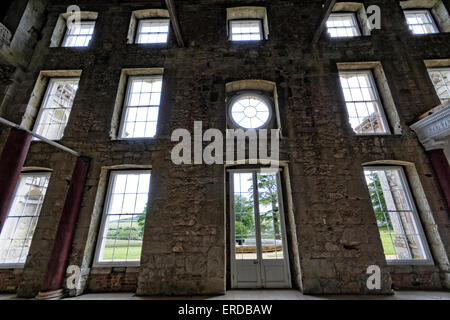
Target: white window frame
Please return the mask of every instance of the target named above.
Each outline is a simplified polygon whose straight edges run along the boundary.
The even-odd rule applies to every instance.
[[[41,172],[23,172],[20,174],[20,178],[26,177],[45,176],[48,178],[50,184],[51,172],[47,171],[43,171]],[[25,265],[26,261],[23,263],[0,263],[0,269],[23,269]],[[10,205],[10,207],[8,211],[8,216],[5,221],[6,222],[9,217],[19,186],[19,181],[16,186],[13,199]],[[42,206],[37,216],[37,220],[39,221],[40,215],[42,208]],[[33,237],[31,241],[30,247],[30,249],[33,242],[34,234]],[[44,195],[43,202],[44,204],[45,199],[47,195]],[[48,190],[48,186],[46,191],[47,192]]]
[[[170,30],[170,19],[168,18],[146,18],[142,19],[139,19],[136,31],[135,42],[135,44],[148,45],[163,45],[168,43],[169,42]],[[142,24],[146,22],[167,22],[168,28],[167,34],[158,32],[156,33],[147,33],[150,34],[166,34],[167,36],[166,41],[164,42],[138,42],[141,32]]]
[[[93,267],[99,268],[106,267],[136,267],[140,266],[140,261],[113,261],[101,262],[100,259],[102,252],[102,247],[103,233],[105,232],[106,222],[108,215],[107,213],[111,204],[111,198],[114,178],[113,177],[119,174],[134,174],[132,173],[142,174],[149,173],[151,180],[152,170],[150,169],[144,169],[140,170],[111,170],[109,177],[108,185],[103,206],[102,217],[101,223],[97,239],[94,262],[93,263]],[[141,260],[142,258],[142,251],[143,245],[141,251]],[[150,191],[150,185],[149,187],[149,193]],[[147,203],[147,209],[148,207],[148,202]],[[149,196],[148,201],[150,200]]]
[[[68,40],[70,36],[73,36],[70,33],[71,29],[68,27],[67,26],[66,30],[61,46],[67,48],[85,48],[89,47],[92,41],[95,31],[96,21],[94,20],[84,20],[80,21],[81,26],[82,25],[92,25],[93,29],[91,36],[90,34],[91,39],[86,46],[68,46],[66,45]],[[88,36],[86,35],[81,35],[86,37]]]
[[[436,22],[431,11],[431,10],[424,8],[422,9],[407,9],[403,10],[404,12],[406,22],[411,33],[416,36],[440,33],[439,27]],[[433,28],[435,32],[430,33],[418,34],[414,33],[407,21],[407,17],[406,15],[407,13],[414,14],[426,14],[430,20]]]
[[[353,12],[334,12],[330,14],[330,18],[332,16],[343,16],[345,17],[350,16],[352,21],[354,25],[352,27],[356,28],[357,34],[353,36],[343,36],[333,37],[328,31],[328,26],[327,29],[327,34],[328,32],[330,38],[335,39],[341,39],[357,37],[362,35],[361,30],[359,25],[358,20],[355,13]],[[336,29],[343,28],[347,28],[345,27],[331,27]]]
[[[363,174],[365,174],[365,170],[398,170],[404,193],[405,193],[408,202],[412,211],[412,215],[417,228],[420,239],[423,245],[423,251],[426,256],[426,259],[406,259],[402,260],[394,259],[386,259],[387,264],[392,265],[434,265],[433,258],[430,251],[427,238],[425,235],[417,208],[415,204],[413,196],[410,189],[408,180],[405,174],[403,166],[394,165],[382,166],[378,166],[364,166]],[[370,197],[368,201],[371,201]],[[373,212],[374,216],[375,214],[374,210]],[[369,204],[372,206],[372,203]],[[381,237],[380,240],[381,243]]]
[[[78,82],[80,81],[80,77],[53,77],[49,79],[45,93],[44,98],[40,106],[38,115],[35,122],[33,129],[33,132],[36,133],[43,115],[44,111],[44,107],[48,102],[48,101],[50,94],[50,90],[52,89],[52,85],[56,82],[63,81],[73,81],[77,80]],[[64,136],[65,131],[69,122],[70,116],[72,111],[73,105],[72,105],[70,109],[70,112],[68,117],[67,122],[64,127],[64,129],[60,138],[58,139],[52,140],[55,141],[60,141]],[[32,139],[34,140],[38,140],[40,139],[34,138]],[[74,97],[74,98],[75,100],[77,92]],[[41,135],[44,136],[45,138],[45,135]]]
[[[250,19],[233,19],[228,21],[229,25],[229,40],[232,42],[238,43],[253,42],[263,41],[265,38],[263,27],[263,21],[260,19],[252,19],[248,18]],[[256,40],[234,40],[232,31],[233,23],[235,23],[236,22],[257,22],[259,26],[259,29],[260,39]]]
[[[431,77],[430,72],[439,72],[446,71],[450,73],[450,67],[433,67],[431,68],[427,68],[428,74],[435,90],[436,94],[442,103],[446,103],[446,102],[450,101],[450,98],[444,99],[441,98],[438,93],[436,89],[436,87]],[[449,84],[445,83],[445,85],[450,96],[450,83]],[[448,80],[450,81],[450,79]]]
[[[126,90],[126,94],[122,106],[122,110],[120,124],[119,129],[118,140],[133,140],[154,139],[157,137],[158,131],[159,117],[161,109],[161,102],[163,91],[163,86],[164,84],[163,79],[163,75],[149,75],[147,76],[143,75],[138,76],[128,76],[126,86],[127,86]],[[123,137],[123,133],[125,126],[125,120],[126,112],[129,107],[129,103],[131,94],[131,83],[135,80],[143,80],[143,79],[147,80],[148,79],[157,79],[162,81],[160,105],[159,103],[158,108],[158,119],[156,123],[156,134],[152,137]],[[157,107],[152,105],[146,107]],[[140,106],[143,107],[145,106]]]
[[[248,130],[255,130],[264,129],[268,127],[272,123],[274,111],[273,113],[273,107],[271,102],[265,95],[253,90],[248,90],[240,92],[236,95],[230,99],[230,101],[227,106],[228,110],[228,115],[231,121],[232,125],[239,129]],[[237,123],[233,116],[232,108],[235,103],[240,100],[247,96],[253,96],[260,100],[267,105],[269,114],[268,118],[265,123],[258,127],[254,128],[246,128]]]
[[[391,131],[389,125],[389,123],[384,110],[384,106],[380,97],[376,80],[375,80],[372,69],[357,69],[353,70],[345,70],[339,71],[339,75],[344,74],[366,73],[367,74],[375,96],[375,100],[378,105],[378,109],[382,123],[385,129],[385,132],[360,133],[355,132],[351,126],[350,121],[348,122],[351,128],[355,135],[359,136],[363,136],[368,135],[368,136],[379,135],[391,135]],[[343,88],[340,82],[341,92],[344,97],[344,101],[347,114],[350,117],[347,106],[347,102],[345,99]],[[361,101],[352,101],[352,103],[359,102],[367,102],[363,100]],[[338,80],[340,81],[340,76]]]

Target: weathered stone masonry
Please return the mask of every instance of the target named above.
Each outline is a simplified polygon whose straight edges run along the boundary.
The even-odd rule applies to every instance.
[[[203,121],[203,128],[226,129],[225,85],[231,81],[251,79],[269,80],[276,83],[283,136],[281,143],[281,160],[287,167],[288,176],[284,176],[285,207],[293,216],[286,219],[293,286],[307,293],[370,293],[365,286],[367,265],[378,264],[382,269],[382,288],[375,293],[390,293],[391,283],[396,288],[438,289],[449,288],[450,223],[448,210],[430,161],[415,134],[409,127],[416,117],[440,103],[425,69],[424,59],[449,59],[450,34],[446,33],[416,37],[409,33],[399,2],[390,0],[361,1],[366,7],[374,3],[382,9],[382,30],[374,30],[370,36],[335,40],[322,36],[315,49],[309,43],[321,16],[323,1],[265,0],[175,1],[185,45],[180,49],[172,32],[167,46],[143,46],[127,43],[128,28],[132,10],[165,8],[165,1],[76,1],[82,10],[98,13],[93,41],[87,49],[50,47],[50,40],[59,16],[72,1],[49,1],[29,66],[20,66],[9,89],[13,91],[0,110],[0,116],[16,123],[21,123],[40,70],[82,70],[81,80],[68,125],[61,143],[91,158],[69,262],[82,267],[84,274],[84,288],[70,294],[85,292],[134,291],[142,295],[222,294],[229,286],[227,279],[229,252],[227,244],[228,220],[225,167],[221,165],[174,165],[170,159],[172,130],[179,128],[192,130],[194,121]],[[416,202],[427,204],[418,208],[434,261],[432,266],[386,265],[363,173],[363,163],[397,163],[405,166]],[[144,238],[140,268],[91,268],[102,214],[108,169],[134,167],[152,169],[151,192]],[[0,270],[0,292],[15,292],[22,297],[34,297],[41,289],[76,158],[41,142],[33,141],[24,167],[51,168],[52,176],[28,258],[23,270]],[[339,83],[337,63],[377,61],[381,63],[400,119],[400,134],[377,136],[355,136],[350,127]],[[163,68],[163,91],[156,139],[135,141],[112,140],[110,134],[114,109],[121,72],[124,68]],[[270,34],[269,39],[260,43],[238,44],[227,41],[226,7],[253,5],[267,7]],[[0,149],[10,131],[0,126]],[[450,12],[448,0],[443,2]]]

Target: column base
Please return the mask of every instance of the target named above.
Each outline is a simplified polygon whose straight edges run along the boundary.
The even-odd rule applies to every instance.
[[[64,289],[60,289],[58,290],[46,292],[39,292],[37,296],[34,298],[37,300],[59,300],[64,297]]]

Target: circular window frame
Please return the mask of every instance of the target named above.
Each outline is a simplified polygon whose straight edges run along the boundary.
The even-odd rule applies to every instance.
[[[265,94],[258,91],[240,91],[235,94],[230,100],[227,106],[228,110],[228,117],[233,128],[237,129],[250,130],[255,130],[266,129],[273,126],[273,114],[274,116],[273,103]],[[267,105],[269,113],[269,116],[266,122],[262,125],[258,127],[254,128],[246,128],[237,123],[233,117],[232,111],[232,107],[237,101],[241,99],[246,96],[254,96],[263,101]]]

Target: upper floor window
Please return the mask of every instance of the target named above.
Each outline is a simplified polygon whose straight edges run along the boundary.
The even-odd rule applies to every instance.
[[[96,255],[95,263],[98,265],[116,265],[118,264],[135,265],[139,264],[141,255],[145,221],[150,187],[151,171],[147,170],[140,170],[136,171],[115,171],[111,172],[109,185],[104,206],[104,211]]]
[[[337,37],[352,37],[361,35],[355,13],[332,13],[327,21],[327,29],[330,36],[334,38]]]
[[[62,46],[65,47],[85,47],[89,46],[91,40],[94,32],[95,21],[81,21],[79,24],[75,23],[70,24],[67,28],[66,34]]]
[[[39,173],[25,173],[21,174],[8,215],[0,234],[0,266],[20,266],[25,264],[33,236],[44,200],[50,177],[50,173],[44,172]]]
[[[271,109],[270,104],[267,99],[260,95],[251,93],[246,94],[242,94],[235,97],[231,102],[230,112],[232,121],[240,127],[247,129],[256,129],[267,125],[270,120],[271,116]]]
[[[428,68],[428,72],[431,79],[435,88],[436,92],[440,99],[442,103],[450,101],[450,68]]]
[[[227,32],[230,41],[260,41],[268,38],[269,30],[267,12],[266,7],[246,6],[244,7],[239,7],[227,8]]]
[[[150,138],[156,135],[158,117],[162,88],[162,76],[130,76],[128,82],[126,97],[125,98],[119,138]]]
[[[419,220],[417,211],[402,167],[396,166],[388,166],[386,167],[367,167],[364,169],[365,177],[376,218],[380,236],[385,256],[388,262],[427,262],[431,260],[424,235]]]
[[[36,121],[34,129],[34,132],[50,140],[59,140],[63,137],[64,131],[68,122],[75,96],[78,88],[79,78],[51,78],[48,85],[41,108]]]
[[[262,21],[258,20],[231,20],[230,23],[230,32],[232,41],[258,41],[263,39]]]
[[[429,10],[424,9],[422,10],[404,10],[405,17],[411,31],[415,34],[428,34],[439,33],[438,29]]]
[[[379,95],[377,89],[375,81],[371,70],[354,70],[350,71],[339,71],[341,85],[345,100],[350,123],[355,133],[360,134],[371,134],[390,133],[390,132]]]
[[[143,44],[148,44],[167,43],[168,39],[170,20],[168,19],[142,19],[144,20],[139,20],[137,34],[136,39],[136,43]]]

